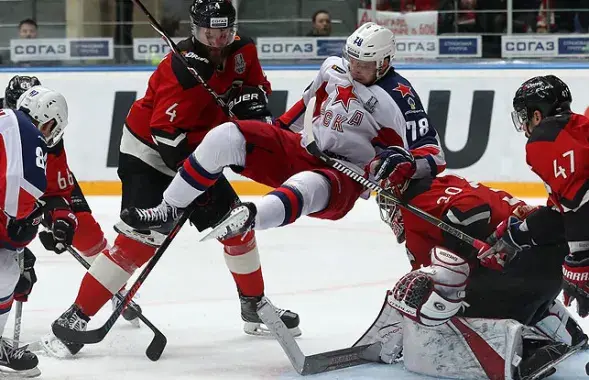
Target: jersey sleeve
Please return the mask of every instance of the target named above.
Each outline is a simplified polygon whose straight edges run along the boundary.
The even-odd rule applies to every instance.
[[[401,140],[404,148],[410,151],[415,158],[417,167],[413,178],[417,179],[428,177],[433,177],[445,170],[446,162],[437,131],[428,116],[418,95],[408,82],[396,81],[391,80],[386,90],[381,86],[371,86],[378,100],[375,115],[381,128],[372,142],[377,152],[389,146],[400,145],[399,140]]]
[[[159,73],[154,79],[155,93],[153,110],[150,122],[150,126],[152,137],[163,160],[170,169],[176,170],[178,165],[190,154],[188,146],[187,135],[188,130],[194,127],[194,120],[198,118],[201,110],[205,108],[211,100],[210,95],[202,93],[202,86],[197,85],[194,79],[188,71],[177,58],[169,54],[158,66]]]
[[[50,149],[48,155],[46,173],[47,183],[47,187],[43,197],[64,197],[69,203],[71,200],[71,194],[74,188],[74,180],[69,167],[65,150],[63,140],[55,147]]]
[[[589,147],[575,139],[561,126],[567,122],[552,118],[534,130],[526,146],[526,159],[529,166],[544,182],[552,199],[560,205],[564,212],[573,211],[579,208],[589,200],[589,151]]]
[[[297,132],[302,131],[304,127],[303,122],[303,116],[306,110],[306,106],[311,98],[315,95],[316,99],[314,117],[319,115],[322,103],[326,100],[328,95],[326,89],[328,81],[327,70],[339,70],[344,73],[346,71],[337,64],[341,64],[341,58],[335,57],[329,57],[323,62],[317,75],[311,83],[307,87],[303,93],[302,98],[298,101],[282,115],[278,119],[278,123],[281,128],[288,129]]]
[[[0,203],[5,213],[12,218],[19,219],[28,217],[36,208],[36,202],[43,194],[47,187],[46,174],[47,147],[44,139],[39,132],[21,112],[16,110],[15,114],[20,127],[0,134],[0,150],[3,156],[0,170],[4,180],[4,192],[0,198]]]

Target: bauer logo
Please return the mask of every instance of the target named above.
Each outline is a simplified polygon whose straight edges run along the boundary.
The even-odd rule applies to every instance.
[[[212,17],[210,20],[210,27],[213,28],[225,28],[229,26],[228,19],[227,17]]]
[[[502,57],[506,58],[515,57],[553,57],[557,55],[557,40],[555,36],[546,36],[522,37],[506,36],[502,36]]]

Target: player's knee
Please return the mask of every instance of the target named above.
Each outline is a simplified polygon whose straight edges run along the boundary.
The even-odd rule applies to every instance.
[[[208,132],[199,146],[193,154],[195,158],[203,168],[210,170],[221,170],[225,167],[230,165],[245,166],[245,150],[246,142],[245,138],[236,125],[231,122],[226,122],[214,128]]]
[[[110,249],[108,254],[111,260],[127,272],[132,273],[148,261],[155,254],[155,248],[146,245],[122,235],[118,235],[112,248]]]
[[[14,251],[4,249],[0,249],[0,297],[3,297],[7,295],[12,293],[19,279],[20,275],[20,269],[16,257],[18,254]]]
[[[310,171],[306,171],[295,174],[282,185],[297,189],[302,197],[303,203],[302,215],[307,215],[312,213],[321,211],[326,208],[329,203],[331,188],[331,183],[325,176],[319,173]]]

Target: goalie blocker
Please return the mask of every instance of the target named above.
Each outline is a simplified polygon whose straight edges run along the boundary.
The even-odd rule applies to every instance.
[[[465,302],[467,281],[470,270],[468,263],[450,251],[436,246],[431,252],[431,265],[409,273],[399,280],[392,291],[388,291],[380,313],[373,324],[353,346],[362,346],[382,342],[381,351],[366,359],[390,364],[396,362],[402,355],[405,367],[410,371],[430,376],[460,379],[508,379],[520,380],[541,378],[554,373],[556,365],[586,345],[587,338],[561,303],[556,300],[543,319],[534,326],[526,326],[512,319],[468,318],[454,316],[463,308],[469,305]]]

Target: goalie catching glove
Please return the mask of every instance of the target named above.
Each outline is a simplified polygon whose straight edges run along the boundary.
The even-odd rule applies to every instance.
[[[401,278],[397,283],[389,296],[389,304],[405,316],[423,325],[430,326],[435,326],[443,324],[467,305],[464,301],[466,287],[470,273],[470,266],[465,260],[450,251],[440,247],[434,247],[431,252],[431,265],[411,272]]]

